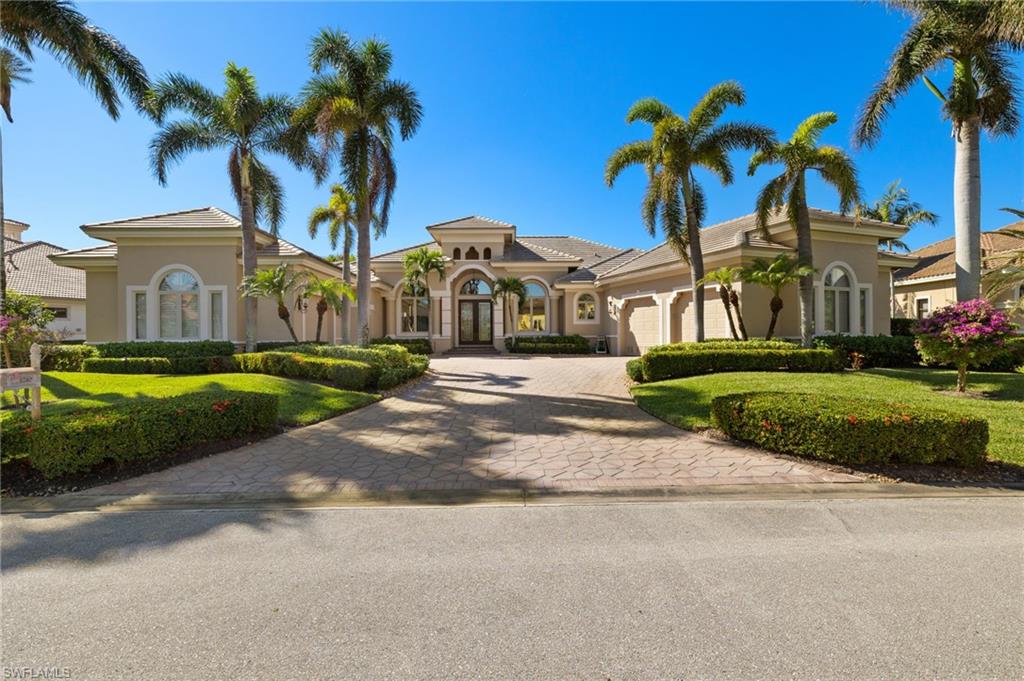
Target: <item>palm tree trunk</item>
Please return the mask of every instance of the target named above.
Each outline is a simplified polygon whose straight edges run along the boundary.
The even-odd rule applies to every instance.
[[[342,276],[343,281],[347,286],[351,286],[351,235],[349,227],[346,224],[346,231],[344,239],[343,253]],[[348,345],[350,342],[350,327],[351,305],[348,297],[344,296],[342,300],[341,319],[342,330],[341,335],[342,344]]]
[[[279,301],[278,304],[278,316],[285,324],[294,343],[298,343],[299,342],[291,321],[290,314],[288,307]]]
[[[797,254],[800,261],[808,265],[813,265],[812,239],[810,222],[806,199],[804,178],[802,174],[795,188],[791,198],[796,204],[797,224],[795,225],[797,238]],[[813,273],[800,278],[799,284],[801,345],[808,348],[812,346],[814,331],[813,311],[814,307],[814,292]]]
[[[369,346],[370,300],[370,207],[364,191],[359,207],[359,214],[357,228],[357,270],[358,344],[363,347]]]
[[[749,336],[744,323],[740,307],[739,297],[734,288],[729,293],[731,305],[735,311],[736,319],[742,341],[748,340]]]
[[[724,286],[720,285],[719,288],[719,294],[726,312],[729,327],[732,336],[735,341],[740,339],[735,326],[731,310],[731,306],[729,292]]]
[[[240,208],[241,216],[242,246],[243,277],[253,276],[257,268],[256,224],[251,181],[249,170],[250,159],[247,151],[241,153],[240,175],[242,200]],[[243,301],[243,310],[245,329],[245,352],[255,352],[257,347],[257,319],[258,301],[256,297],[244,296]]]
[[[980,297],[981,263],[980,237],[981,231],[980,126],[977,117],[960,122],[955,132],[955,156],[954,189],[956,286],[957,301],[963,301]]]
[[[321,297],[317,304],[317,322],[315,342],[320,344],[323,320],[328,308],[326,300]]]
[[[691,183],[684,178],[684,198],[686,206],[688,249],[690,262],[692,301],[694,308],[693,322],[694,326],[694,340],[701,343],[705,338],[704,314],[705,292],[703,285],[698,283],[704,276],[704,267],[702,251],[700,240],[700,230],[695,209],[693,205]]]
[[[770,303],[771,317],[769,326],[764,340],[771,340],[774,335],[777,321],[780,313],[783,307],[783,302],[780,296],[776,294],[773,297]]]

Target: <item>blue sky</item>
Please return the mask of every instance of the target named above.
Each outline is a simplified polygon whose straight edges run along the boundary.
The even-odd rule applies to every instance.
[[[306,57],[309,40],[320,27],[336,27],[358,38],[373,36],[389,41],[394,51],[394,76],[412,82],[424,106],[424,120],[416,137],[397,146],[398,190],[389,231],[374,247],[375,253],[424,240],[423,225],[473,213],[517,223],[520,234],[573,234],[624,247],[653,245],[637,217],[644,173],[629,170],[611,191],[602,183],[603,162],[617,145],[649,134],[642,125],[626,126],[624,112],[639,97],[654,96],[686,112],[709,86],[731,78],[743,83],[748,105],[725,114],[727,119],[758,121],[786,136],[808,114],[831,109],[841,118],[823,141],[849,148],[854,116],[908,23],[902,16],[863,3],[471,4],[83,3],[79,7],[98,25],[120,38],[143,62],[153,77],[179,70],[220,91],[223,68],[229,59],[252,69],[263,92],[297,93],[309,75]],[[237,214],[230,192],[224,152],[194,155],[171,171],[168,187],[160,187],[150,172],[147,147],[156,127],[132,111],[111,122],[86,90],[48,56],[39,53],[30,85],[20,85],[13,94],[15,125],[3,123],[6,215],[32,224],[26,236],[76,248],[92,243],[77,227],[82,223],[214,204]],[[891,180],[901,178],[916,199],[941,216],[940,226],[915,228],[907,240],[915,247],[952,234],[953,143],[936,101],[922,84],[896,107],[878,147],[853,153],[867,197],[876,197]],[[1010,221],[999,206],[1024,206],[1024,144],[1016,139],[983,140],[983,223],[989,230]],[[323,254],[330,250],[324,236],[315,244],[305,234],[305,216],[328,192],[281,160],[272,160],[287,190],[287,215],[281,236]],[[737,181],[725,189],[706,176],[710,223],[750,212],[756,192],[770,173],[745,177],[747,154],[737,153]],[[835,194],[812,182],[811,204],[835,210]]]

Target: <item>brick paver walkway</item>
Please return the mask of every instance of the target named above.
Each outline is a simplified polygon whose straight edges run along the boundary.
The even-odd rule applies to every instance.
[[[671,427],[635,407],[624,384],[624,357],[550,358],[451,357],[432,360],[433,376],[401,394],[352,413],[282,434],[259,443],[159,472],[89,490],[84,494],[266,492],[317,492],[371,490],[432,490],[516,488],[561,488],[579,490],[606,488],[778,482],[854,482],[859,478],[781,459],[755,449],[717,442]]]

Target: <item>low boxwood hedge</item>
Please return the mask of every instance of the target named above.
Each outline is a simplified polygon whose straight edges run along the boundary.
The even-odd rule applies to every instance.
[[[74,345],[61,344],[43,347],[40,367],[44,371],[63,371],[76,372],[82,370],[82,364],[85,359],[100,356],[95,346],[76,344]]]
[[[825,349],[788,348],[784,349],[743,349],[704,347],[681,350],[672,349],[660,350],[650,350],[641,357],[644,382],[650,382],[723,371],[787,371],[826,372],[842,370],[842,362],[835,352]]]
[[[919,366],[922,360],[915,346],[914,338],[906,336],[873,336],[829,335],[816,337],[814,341],[815,347],[828,348],[836,351],[844,361],[846,367],[853,366],[853,352],[861,356],[862,368],[874,367],[885,368],[905,368]]]
[[[27,465],[49,479],[81,473],[110,462],[120,465],[135,461],[151,460],[206,443],[229,440],[253,434],[271,432],[277,428],[277,396],[267,394],[232,391],[196,393],[163,399],[141,398],[118,404],[69,414],[51,415],[37,421],[22,413],[4,421],[2,464],[4,468],[14,465]]]
[[[841,463],[858,464],[897,463],[919,464],[948,463],[971,467],[981,464],[985,459],[988,440],[988,424],[984,419],[960,415],[938,409],[857,398],[849,398],[821,395],[768,392],[722,395],[713,399],[710,409],[714,423],[731,437],[774,451]]]
[[[387,337],[373,339],[369,342],[371,346],[386,345],[398,345],[403,347],[413,354],[426,355],[430,355],[434,352],[432,346],[429,340],[424,338],[398,339]]]
[[[238,371],[237,364],[233,356],[213,356],[209,357],[159,357],[89,358],[82,361],[81,371],[99,373],[134,374],[193,374],[216,373],[232,373]]]
[[[358,391],[372,388],[373,367],[366,362],[320,357],[298,353],[276,352],[263,352],[261,353],[242,353],[234,356],[239,371],[245,373],[259,373],[284,377],[318,381],[331,384],[339,388]]]
[[[516,337],[513,341],[506,337],[506,345],[510,352],[528,354],[591,354],[592,350],[590,343],[585,337],[578,335],[559,336],[555,335],[546,335],[544,336],[528,336]]]
[[[206,340],[204,341],[182,342],[153,341],[113,342],[95,345],[100,357],[163,357],[167,358],[182,357],[203,357],[228,356],[234,354],[234,344],[229,341],[223,341]]]
[[[293,352],[337,359],[346,359],[365,362],[373,368],[370,386],[380,389],[387,390],[424,373],[429,365],[429,358],[425,355],[412,354],[404,345],[394,344],[377,344],[366,348],[348,345],[300,345],[281,349],[285,352]]]
[[[768,340],[760,339],[741,340],[725,339],[709,339],[699,342],[690,341],[654,346],[647,351],[679,350],[710,349],[737,349],[748,350],[771,349],[789,349],[800,348],[799,344],[787,340],[777,339]]]
[[[913,330],[917,323],[917,319],[901,318],[891,318],[890,323],[890,334],[893,336],[913,336]]]
[[[643,364],[641,358],[633,358],[635,359],[628,360],[626,364],[626,372],[631,380],[638,383],[643,382]]]

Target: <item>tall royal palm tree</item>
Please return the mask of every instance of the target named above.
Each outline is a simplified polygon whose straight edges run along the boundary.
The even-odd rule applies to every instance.
[[[994,136],[1015,134],[1019,126],[1020,93],[1013,72],[1012,53],[1024,50],[1024,11],[1019,0],[970,1],[966,0],[886,0],[888,4],[908,13],[914,22],[891,57],[888,69],[865,103],[854,135],[859,144],[870,145],[880,139],[882,125],[893,104],[921,80],[940,101],[944,116],[951,121],[955,148],[953,192],[954,196],[956,283],[958,301],[979,297],[982,270],[981,255],[981,189],[980,134],[984,129]],[[945,65],[952,67],[952,77],[945,92],[928,77]]]
[[[428,305],[428,339],[431,335],[433,323],[433,309],[430,296],[430,278],[432,273],[441,281],[445,281],[446,271],[446,264],[442,251],[421,247],[405,254],[403,261],[404,278],[407,288],[414,292],[422,291]]]
[[[506,331],[511,330],[513,345],[515,344],[517,326],[513,308],[520,301],[526,299],[527,295],[526,287],[522,280],[513,276],[506,276],[496,280],[492,289],[492,300],[496,301],[501,300],[503,304],[503,318],[507,310],[508,325],[504,327]],[[503,326],[506,320],[503,319]]]
[[[220,96],[200,83],[180,74],[172,74],[159,81],[147,95],[146,104],[148,110],[162,127],[150,144],[152,167],[161,185],[166,185],[168,168],[193,151],[228,150],[228,174],[241,217],[243,275],[250,278],[256,271],[256,234],[258,221],[264,221],[275,236],[283,218],[284,192],[277,176],[265,163],[263,157],[268,154],[283,154],[298,167],[309,167],[320,177],[324,168],[309,148],[307,135],[290,125],[295,108],[289,97],[278,95],[260,96],[254,76],[246,69],[229,62],[225,70],[225,92]],[[257,304],[255,297],[247,297],[244,306],[246,351],[254,351],[256,342]],[[171,111],[180,111],[187,115],[184,119],[166,120]]]
[[[901,180],[896,180],[889,184],[882,196],[870,205],[862,203],[857,208],[858,216],[866,218],[911,227],[918,224],[926,224],[935,225],[938,220],[938,215],[930,211],[925,210],[920,203],[912,200],[908,190],[900,186]],[[880,245],[890,250],[900,249],[908,252],[909,248],[901,239],[882,239]]]
[[[279,318],[284,322],[293,341],[297,343],[298,339],[292,324],[290,311],[287,301],[292,291],[302,286],[306,278],[304,273],[293,271],[288,264],[282,263],[272,269],[259,269],[252,274],[244,277],[239,290],[246,299],[255,302],[260,298],[271,298],[275,301]]]
[[[314,76],[303,89],[303,103],[294,116],[296,124],[313,133],[321,140],[325,158],[336,156],[340,164],[345,187],[354,198],[357,209],[357,294],[359,343],[366,346],[369,341],[370,257],[372,216],[377,215],[377,233],[386,233],[397,177],[397,173],[392,153],[396,126],[403,141],[412,136],[419,127],[422,110],[417,94],[409,84],[389,77],[393,57],[386,43],[373,39],[354,44],[344,33],[324,29],[312,41],[309,59]]]
[[[732,284],[740,278],[741,268],[724,266],[708,272],[700,282],[701,287],[711,284],[719,286],[719,295],[726,312],[731,335],[736,340],[747,340],[748,337],[739,304],[739,298]],[[735,323],[733,316],[735,311]]]
[[[317,325],[316,329],[315,342],[319,343],[322,335],[323,318],[329,309],[334,310],[336,314],[342,311],[344,303],[354,298],[355,294],[352,288],[349,284],[332,277],[322,278],[312,274],[307,277],[300,291],[298,302],[304,303],[310,298],[316,298]]]
[[[690,265],[695,341],[704,340],[704,289],[700,282],[705,276],[699,230],[706,214],[704,192],[693,172],[698,168],[709,171],[725,185],[731,184],[734,175],[728,153],[738,149],[766,148],[774,142],[773,132],[766,127],[748,123],[717,123],[728,105],[741,106],[746,100],[739,83],[729,81],[712,87],[698,102],[686,118],[674,113],[668,106],[653,98],[639,100],[628,110],[626,123],[644,122],[653,126],[652,139],[628,143],[616,150],[606,162],[605,180],[610,188],[625,168],[641,164],[648,173],[648,184],[641,208],[642,219],[648,232],[654,236],[659,222],[667,240]]]
[[[860,201],[860,191],[853,162],[845,152],[837,147],[817,144],[822,132],[837,121],[836,113],[826,112],[812,115],[802,122],[788,141],[775,144],[770,148],[756,152],[751,159],[747,173],[752,176],[762,164],[779,164],[783,166],[782,173],[769,181],[759,193],[756,204],[757,227],[766,232],[768,220],[785,205],[787,216],[796,233],[798,259],[803,264],[812,266],[813,258],[811,230],[807,199],[806,176],[809,171],[814,171],[839,194],[841,212],[845,213]],[[813,269],[808,269],[801,279],[799,285],[802,345],[811,347],[814,329],[812,312],[814,300]]]
[[[784,306],[781,294],[782,289],[789,284],[802,282],[806,278],[812,276],[814,272],[813,268],[797,259],[783,253],[772,259],[758,258],[742,270],[741,275],[742,281],[768,288],[772,293],[770,304],[771,320],[764,340],[772,340],[775,330],[779,315]]]
[[[27,83],[28,63],[34,59],[34,49],[47,51],[70,71],[83,85],[92,90],[103,107],[114,121],[121,115],[121,92],[139,106],[149,86],[147,75],[141,63],[115,38],[94,25],[69,2],[62,0],[4,0],[0,5],[0,75],[0,106],[9,122],[14,123],[11,103],[12,85],[17,82]],[[6,261],[4,240],[0,237],[0,310],[6,298]],[[2,140],[0,140],[0,226],[4,220],[2,161]]]
[[[356,207],[354,198],[340,183],[331,186],[331,196],[327,204],[315,207],[309,216],[308,229],[310,238],[316,238],[320,227],[326,224],[332,251],[336,249],[339,237],[343,238],[343,250],[341,258],[342,280],[346,286],[351,287],[352,268],[351,261],[353,237],[353,228],[356,218]],[[350,297],[342,297],[341,306],[342,344],[350,344]]]

